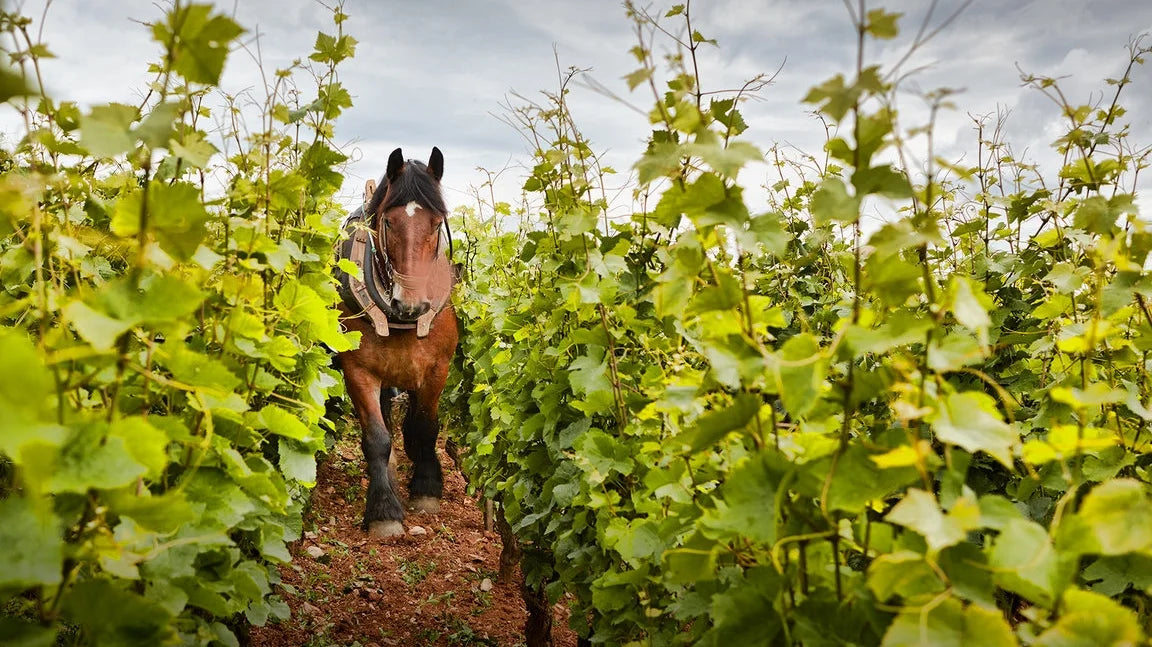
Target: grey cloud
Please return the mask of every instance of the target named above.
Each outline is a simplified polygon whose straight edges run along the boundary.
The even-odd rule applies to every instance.
[[[348,0],[346,30],[359,40],[358,54],[340,73],[355,102],[338,126],[337,140],[352,143],[359,158],[348,166],[347,202],[355,202],[364,178],[378,176],[388,151],[401,145],[410,156],[424,156],[433,144],[445,151],[450,203],[466,204],[468,187],[484,181],[476,166],[493,169],[527,158],[523,139],[493,116],[513,90],[535,99],[539,90],[556,90],[555,47],[562,66],[592,67],[591,77],[646,112],[652,101],[646,90],[629,93],[622,77],[637,66],[628,51],[635,39],[620,3],[614,0],[567,1],[478,0],[460,3]],[[960,156],[974,141],[969,114],[993,114],[999,106],[1010,110],[1009,132],[1018,153],[1026,150],[1044,161],[1051,158],[1050,140],[1059,127],[1059,110],[1040,94],[1021,87],[1016,65],[1028,72],[1069,76],[1061,82],[1074,102],[1099,99],[1103,77],[1120,75],[1129,36],[1152,29],[1152,3],[1147,0],[979,0],[907,62],[906,69],[923,68],[909,80],[899,102],[905,126],[925,118],[924,105],[911,91],[945,86],[965,90],[954,99],[961,109],[941,116],[938,143],[947,155]],[[693,4],[698,30],[720,41],[720,47],[702,46],[700,63],[706,89],[735,87],[758,72],[772,73],[787,59],[774,85],[742,108],[751,126],[748,137],[763,148],[780,141],[819,154],[824,131],[801,100],[809,87],[854,66],[856,44],[844,4],[838,0],[700,0]],[[53,6],[45,36],[59,58],[44,65],[54,95],[90,103],[131,98],[147,84],[146,63],[159,52],[146,30],[128,17],[150,19],[160,15],[150,0],[92,0],[73,7]],[[332,31],[327,10],[312,0],[228,0],[219,5],[261,36],[260,49],[268,67],[286,67],[295,58],[307,58],[317,30]],[[581,85],[568,96],[578,123],[612,165],[625,172],[642,150],[648,127],[645,117]],[[868,45],[868,59],[889,64],[901,58],[929,4],[924,0],[870,1],[904,13],[898,41]],[[1138,68],[1125,101],[1137,143],[1152,143],[1152,65]],[[236,52],[225,71],[227,89],[253,88],[260,95],[260,76],[245,52]],[[961,5],[960,0],[939,0],[934,20],[938,22]],[[512,199],[522,182],[513,169],[500,186]],[[763,166],[744,179],[754,183],[769,171]],[[116,42],[115,48],[90,48],[91,42]],[[665,0],[651,9],[661,14],[673,1]],[[26,9],[37,16],[40,4],[30,1]]]

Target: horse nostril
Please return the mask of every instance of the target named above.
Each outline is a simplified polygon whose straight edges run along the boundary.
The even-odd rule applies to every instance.
[[[393,298],[391,302],[391,309],[400,316],[407,318],[414,318],[423,314],[429,310],[431,306],[430,302],[426,300],[422,300],[414,303]]]

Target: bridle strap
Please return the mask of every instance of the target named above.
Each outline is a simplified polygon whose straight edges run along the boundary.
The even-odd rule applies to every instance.
[[[454,255],[454,247],[451,229],[449,223],[449,219],[446,214],[441,224],[446,234],[448,241],[448,255],[449,260],[450,262]],[[438,236],[437,251],[437,256],[439,252],[439,238]]]

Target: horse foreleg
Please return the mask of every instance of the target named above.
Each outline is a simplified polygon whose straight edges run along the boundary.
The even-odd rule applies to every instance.
[[[392,451],[392,441],[381,407],[380,382],[366,373],[346,369],[345,374],[348,393],[354,404],[361,424],[363,453],[366,461],[369,480],[365,513],[362,525],[372,536],[383,537],[400,535],[404,533],[402,521],[404,517],[403,507],[395,491],[392,474],[389,469],[389,461]]]
[[[444,389],[442,381],[437,388],[426,388],[409,392],[409,402],[403,430],[405,452],[413,463],[413,471],[409,486],[409,507],[415,511],[438,514],[443,490],[442,469],[436,450],[436,442],[439,431],[438,410],[440,392]]]

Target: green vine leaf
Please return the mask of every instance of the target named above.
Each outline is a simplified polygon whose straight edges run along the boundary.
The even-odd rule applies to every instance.
[[[188,4],[169,14],[167,22],[157,22],[152,25],[152,34],[155,41],[171,48],[172,69],[191,82],[213,85],[219,82],[231,42],[245,31],[240,26],[223,14],[212,15],[212,4]]]
[[[926,418],[932,425],[933,430],[939,440],[956,445],[972,453],[980,451],[987,453],[1007,467],[1012,467],[1012,449],[1020,443],[1018,433],[1000,417],[995,400],[983,393],[977,392],[952,393],[940,401],[935,411]]]
[[[987,609],[974,604],[964,607],[960,601],[950,597],[937,604],[929,604],[918,610],[913,609],[900,613],[884,635],[882,647],[964,647],[974,644],[1002,647],[1012,647],[1019,644],[1010,627],[1001,614],[995,609]]]
[[[965,539],[969,530],[978,527],[979,512],[974,510],[974,503],[959,500],[953,510],[946,514],[941,510],[935,498],[931,493],[918,489],[909,489],[903,498],[885,518],[891,523],[907,527],[923,536],[931,552],[936,553],[944,548],[957,544]]]
[[[1073,589],[1066,592],[1062,601],[1064,611],[1054,626],[1042,633],[1034,644],[1040,647],[1117,647],[1138,644],[1146,638],[1137,619],[1133,613],[1119,604],[1099,594]]]
[[[44,509],[29,498],[13,497],[0,501],[0,518],[5,520],[0,526],[0,541],[5,548],[0,554],[0,587],[11,589],[43,585],[53,586],[61,583],[64,545],[57,528],[59,522],[50,510]]]

